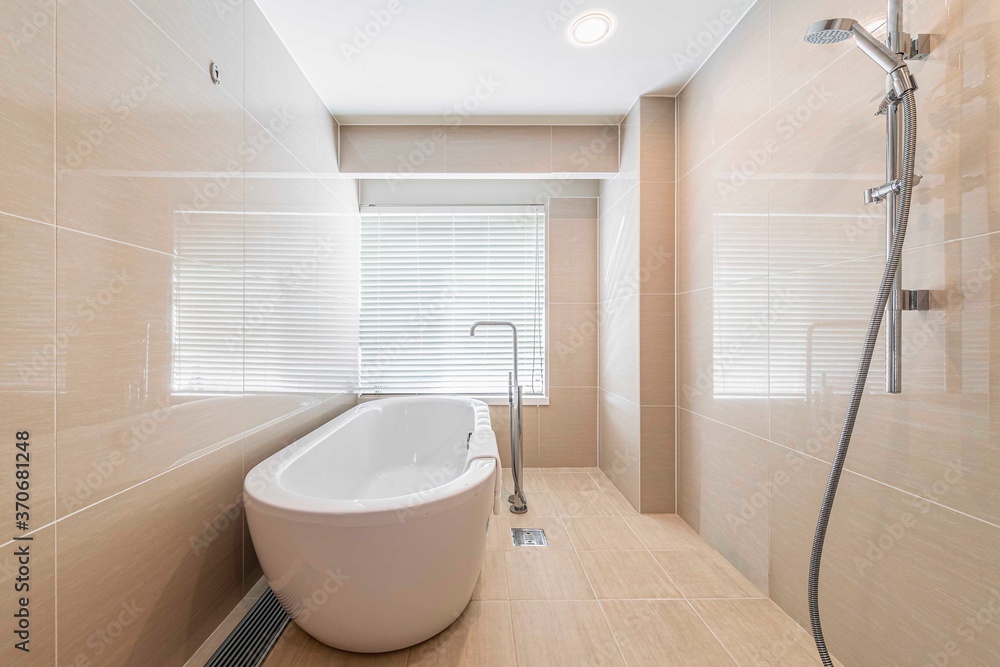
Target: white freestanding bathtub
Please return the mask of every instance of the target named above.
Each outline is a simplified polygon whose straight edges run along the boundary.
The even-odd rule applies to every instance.
[[[497,448],[486,405],[478,400],[450,397],[387,398],[358,405],[259,464],[246,477],[244,487],[246,514],[253,543],[269,585],[297,624],[318,640],[341,649],[359,652],[391,651],[418,643],[448,627],[467,607],[482,566],[488,522],[499,486],[500,472]]]

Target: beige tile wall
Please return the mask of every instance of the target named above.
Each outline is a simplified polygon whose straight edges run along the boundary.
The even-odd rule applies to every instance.
[[[412,174],[467,174],[471,173],[516,174],[612,173],[618,170],[618,128],[613,125],[552,126],[542,125],[496,125],[446,125],[395,126],[389,125],[345,125],[340,128],[341,164],[345,174],[391,174],[402,178]]]
[[[553,197],[548,199],[548,314],[549,404],[541,406],[524,406],[524,464],[533,467],[593,467],[597,465],[598,379],[598,199],[591,197]],[[503,462],[509,463],[509,414],[507,406],[491,406],[491,414]]]
[[[884,168],[884,124],[872,115],[883,84],[882,72],[849,43],[817,48],[801,40],[808,23],[829,16],[851,16],[867,24],[884,16],[885,3],[877,0],[805,3],[788,0],[760,0],[678,98],[679,128],[677,311],[679,435],[679,514],[802,626],[808,627],[805,577],[816,514],[833,456],[884,253],[884,209],[862,206],[861,191],[879,182]],[[979,0],[909,2],[906,29],[941,36],[929,60],[912,65],[918,82],[920,184],[915,195],[903,266],[904,287],[932,289],[932,311],[904,314],[903,394],[889,396],[882,391],[884,363],[879,345],[828,537],[821,592],[828,645],[844,665],[907,664],[984,665],[1000,662],[1000,634],[994,630],[1000,602],[998,475],[997,328],[998,187],[1000,91],[993,73],[1000,64],[1000,4]]]
[[[675,445],[674,295],[675,99],[663,97],[640,97],[621,125],[622,167],[617,177],[601,182],[601,244],[600,415],[601,467],[635,507],[644,512],[673,512],[675,508]]]
[[[358,305],[356,183],[338,176],[335,123],[255,4],[110,0],[50,4],[16,0],[5,4],[0,27],[13,40],[0,56],[0,144],[6,158],[0,168],[0,372],[5,438],[28,430],[31,456],[29,540],[0,544],[0,609],[15,612],[16,548],[31,545],[31,653],[21,654],[6,637],[0,646],[0,664],[44,665],[58,664],[181,665],[261,575],[240,510],[242,479],[252,466],[355,402]],[[0,497],[14,496],[14,456],[2,458]],[[222,85],[213,86],[207,70],[213,60],[221,67]],[[297,322],[294,338],[284,323]]]

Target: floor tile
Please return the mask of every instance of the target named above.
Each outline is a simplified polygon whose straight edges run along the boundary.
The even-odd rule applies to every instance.
[[[533,491],[527,493],[526,498],[528,506],[528,510],[525,514],[520,516],[558,516],[558,511],[550,493],[546,491]]]
[[[817,661],[811,637],[676,515],[639,515],[600,470],[587,468],[529,469],[524,472],[530,511],[524,516],[505,511],[491,518],[483,566],[471,603],[458,621],[437,636],[407,650],[371,655],[348,653],[325,647],[292,624],[267,660],[265,667],[295,666],[374,667],[494,665],[498,667],[699,666],[815,665]],[[549,547],[513,547],[510,527],[542,528],[549,541]]]
[[[697,533],[681,519],[673,515],[641,515],[624,517],[640,539],[649,550],[705,549],[707,546]]]
[[[618,512],[623,515],[638,515],[639,512],[606,476],[603,472],[591,473],[591,475],[598,486]]]
[[[515,663],[510,608],[507,601],[472,601],[455,623],[434,637],[411,648],[407,663],[408,667],[514,667]]]
[[[582,600],[593,599],[594,595],[587,578],[576,554],[568,551],[547,551],[540,548],[523,548],[516,551],[509,551],[505,553],[509,595],[511,600]]]
[[[489,521],[487,530],[486,551],[500,551],[504,550],[504,542],[505,534],[509,537],[509,532],[506,528],[505,517],[502,510],[500,515],[491,515]]]
[[[626,521],[619,516],[612,517],[564,517],[563,522],[573,544],[577,551],[614,550],[645,550],[643,543],[638,539]]]
[[[579,667],[584,664],[605,667],[624,667],[619,651],[599,605],[596,601],[512,601],[511,606],[518,667]]]
[[[681,592],[674,585],[649,553],[645,551],[592,551],[579,553],[579,557],[590,582],[598,598],[607,599],[682,598]]]
[[[809,634],[769,599],[755,600],[695,600],[691,603],[714,633],[739,663],[745,665],[769,665],[773,667],[796,667],[819,664],[814,642]]]
[[[600,489],[591,475],[584,473],[558,473],[546,475],[545,479],[554,503],[561,516],[616,516],[618,513],[607,497]]]
[[[405,667],[409,649],[389,653],[377,654],[363,654],[346,652],[331,648],[314,639],[292,622],[290,623],[274,647],[264,663],[264,667]]]
[[[725,649],[686,601],[654,601],[610,600],[601,603],[621,651],[630,667],[665,667],[679,665],[698,667],[721,667],[735,664]]]
[[[487,551],[484,557],[483,567],[472,596],[472,600],[507,600],[507,586],[504,557],[501,551]]]
[[[693,550],[655,551],[653,555],[683,594],[689,598],[755,598],[767,597],[723,557],[706,545],[705,549]]]

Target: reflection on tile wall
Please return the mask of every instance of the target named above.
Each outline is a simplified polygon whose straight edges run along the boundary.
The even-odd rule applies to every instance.
[[[593,197],[547,197],[548,233],[548,405],[525,406],[523,432],[524,465],[532,467],[593,467],[597,466],[598,288],[598,199]],[[509,466],[509,408],[502,406],[491,406],[491,416],[503,464]],[[538,195],[545,197],[541,187]]]
[[[182,664],[261,575],[241,513],[242,478],[256,463],[353,404],[357,369],[358,299],[356,258],[359,226],[356,183],[337,174],[335,123],[255,4],[110,0],[57,4],[58,20],[31,1],[5,3],[2,31],[14,37],[2,54],[0,121],[5,159],[0,180],[0,375],[5,443],[21,431],[30,432],[31,494],[29,528],[32,557],[31,649],[27,662],[6,637],[0,647],[0,663],[52,665],[58,645],[59,664]],[[15,542],[0,545],[0,610],[14,612]],[[0,498],[14,493],[13,457],[4,457]],[[207,70],[213,60],[222,68],[222,85],[213,86]]]
[[[883,89],[883,74],[849,43],[816,48],[801,40],[808,23],[829,16],[853,16],[866,24],[884,15],[885,3],[872,0],[831,1],[759,0],[678,98],[678,296],[679,514],[806,628],[806,574],[815,517],[837,440],[884,253],[884,209],[862,206],[862,190],[880,181],[884,165],[884,124],[872,114]],[[973,665],[1000,664],[1000,633],[995,632],[1000,586],[1000,506],[996,489],[1000,471],[1000,405],[995,398],[998,302],[1000,90],[994,72],[1000,65],[1000,5],[986,0],[931,0],[908,4],[907,29],[942,36],[929,60],[912,65],[918,82],[920,185],[917,189],[903,263],[904,287],[932,289],[932,311],[904,314],[904,391],[887,396],[882,389],[884,361],[879,346],[827,542],[821,591],[828,644],[844,665],[923,664]]]
[[[621,170],[615,178],[601,181],[600,245],[600,414],[599,419],[600,467],[636,508],[643,512],[662,513],[675,511],[675,394],[674,339],[675,288],[674,284],[675,106],[674,98],[643,96],[635,104],[621,124]]]

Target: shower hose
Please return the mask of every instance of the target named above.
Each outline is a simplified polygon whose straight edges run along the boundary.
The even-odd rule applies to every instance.
[[[834,667],[825,643],[819,610],[819,583],[821,562],[828,525],[863,394],[883,316],[892,290],[900,262],[910,209],[916,149],[916,106],[913,90],[901,95],[903,114],[903,152],[901,185],[898,197],[897,217],[894,222],[895,232],[876,300],[869,323],[843,427],[819,514],[811,554],[808,584],[808,602],[812,632],[823,666]]]

